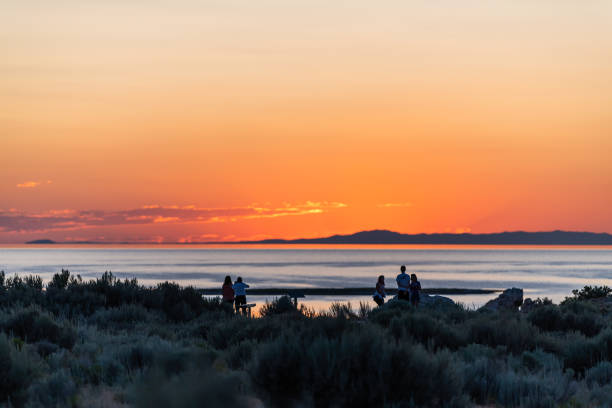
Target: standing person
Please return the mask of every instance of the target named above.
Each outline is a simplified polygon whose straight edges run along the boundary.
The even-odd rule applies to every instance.
[[[382,306],[384,303],[384,299],[386,296],[385,289],[384,276],[381,274],[378,278],[376,285],[376,290],[374,295],[373,296],[374,301],[376,302],[378,306]]]
[[[246,305],[246,288],[250,288],[248,284],[243,283],[242,277],[238,277],[236,281],[233,286],[233,289],[235,293],[235,305],[236,313],[238,313],[241,305]]]
[[[400,269],[401,273],[397,276],[396,280],[398,287],[398,293],[397,298],[401,300],[409,301],[410,276],[406,272],[406,268],[403,264]]]
[[[417,279],[417,278],[416,274],[411,274],[410,281],[409,290],[410,288],[410,300],[411,304],[417,307],[419,303],[420,299],[421,284],[420,283]]]
[[[224,282],[222,286],[222,298],[223,302],[228,302],[226,303],[233,304],[234,302],[235,294],[234,290],[232,286],[231,278],[230,276],[226,276],[224,280]]]

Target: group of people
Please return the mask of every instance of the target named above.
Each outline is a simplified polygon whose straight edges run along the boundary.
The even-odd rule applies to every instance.
[[[405,265],[402,265],[400,269],[401,273],[396,278],[398,288],[397,299],[408,301],[414,306],[418,306],[420,298],[421,285],[414,273],[410,275],[407,274]],[[230,276],[226,276],[222,288],[222,297],[223,301],[234,305],[237,314],[239,313],[241,306],[246,305],[246,290],[250,286],[244,283],[242,277],[239,276],[233,284]],[[384,304],[386,296],[384,275],[379,275],[376,285],[376,290],[373,296],[373,300],[380,306]]]
[[[421,285],[414,273],[410,275],[407,274],[405,265],[402,265],[400,269],[401,273],[396,278],[398,289],[397,299],[408,301],[416,307],[419,303],[420,297]],[[376,284],[376,290],[373,296],[373,300],[380,306],[384,303],[386,297],[384,275],[380,275]]]
[[[244,283],[241,277],[237,277],[236,281],[233,285],[230,276],[226,276],[223,283],[222,288],[222,297],[223,301],[234,305],[237,313],[239,312],[241,305],[246,305],[246,289],[249,288],[249,285]]]

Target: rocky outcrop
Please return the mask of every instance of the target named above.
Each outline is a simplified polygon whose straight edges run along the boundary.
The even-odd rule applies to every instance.
[[[457,305],[453,300],[447,297],[442,296],[438,295],[432,295],[421,293],[419,299],[419,307],[436,308],[456,307]],[[399,301],[396,295],[388,302],[394,302]]]
[[[481,309],[493,311],[518,311],[518,308],[522,305],[523,301],[523,290],[519,288],[510,288],[512,289],[507,289],[500,295],[496,298],[491,300],[484,305]]]

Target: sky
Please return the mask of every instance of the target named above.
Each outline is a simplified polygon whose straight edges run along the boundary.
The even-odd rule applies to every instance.
[[[387,229],[407,233],[566,230],[612,232],[612,2],[605,0],[391,0],[385,1],[259,0],[105,0],[4,0],[0,8],[0,243],[18,243],[33,239],[157,242],[227,241],[249,239],[314,237],[372,229]]]

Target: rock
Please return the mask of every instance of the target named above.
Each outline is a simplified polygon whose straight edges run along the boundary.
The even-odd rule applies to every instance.
[[[495,311],[517,311],[523,302],[523,290],[519,288],[513,288],[509,289],[506,289],[501,295],[496,298],[491,300],[484,305],[481,309]]]
[[[434,307],[456,306],[455,302],[450,298],[438,295],[430,295],[422,293],[421,292],[419,306]]]
[[[442,308],[450,306],[455,308],[457,305],[453,300],[447,297],[442,296],[438,295],[429,295],[421,292],[420,296],[419,307],[438,308]],[[394,302],[399,301],[396,295],[388,302]]]

